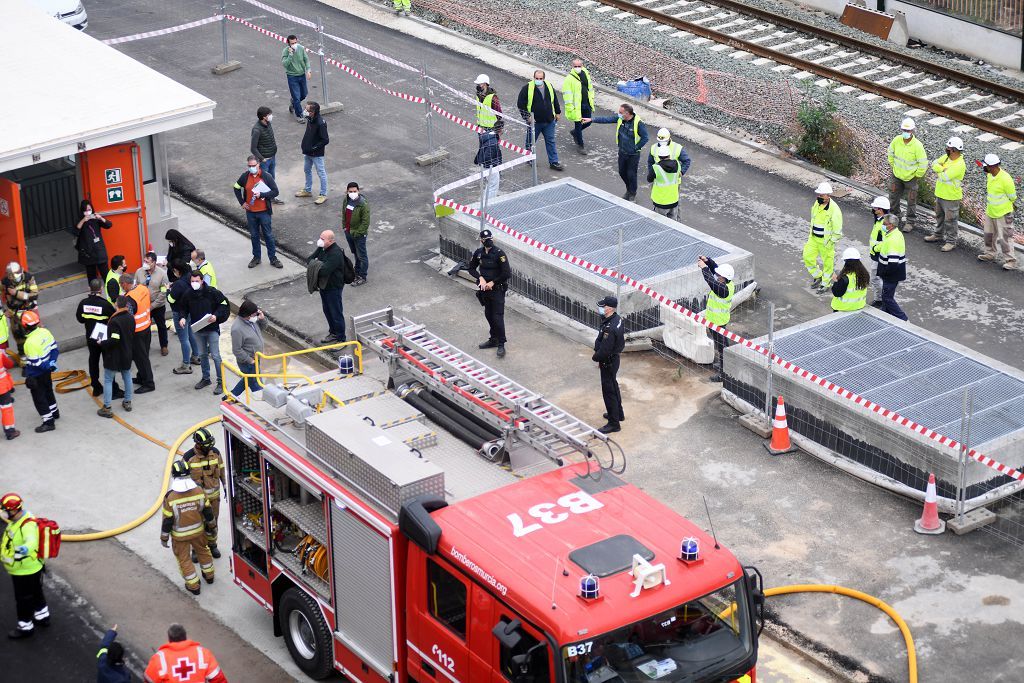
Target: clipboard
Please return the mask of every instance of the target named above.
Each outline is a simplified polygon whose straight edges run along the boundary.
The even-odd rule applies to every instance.
[[[97,342],[102,342],[108,338],[108,326],[104,323],[96,323],[89,337],[91,339]]]
[[[207,327],[212,323],[207,315],[204,318],[191,324],[190,327],[193,333],[198,332]]]

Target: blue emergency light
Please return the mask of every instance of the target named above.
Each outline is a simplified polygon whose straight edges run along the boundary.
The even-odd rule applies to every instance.
[[[682,540],[680,551],[680,559],[686,562],[694,562],[700,559],[699,552],[699,545],[698,540],[692,537],[689,537]]]
[[[354,374],[355,365],[353,356],[349,355],[341,355],[338,359],[338,368],[341,375],[350,375]]]
[[[580,597],[584,599],[591,600],[599,597],[599,578],[591,574],[580,578]]]

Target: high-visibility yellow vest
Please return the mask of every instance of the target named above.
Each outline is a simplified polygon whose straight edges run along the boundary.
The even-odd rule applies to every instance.
[[[651,200],[655,205],[665,206],[677,203],[679,200],[679,187],[681,179],[681,175],[678,170],[674,173],[668,173],[656,162],[653,167],[655,178],[651,190]]]
[[[811,236],[833,243],[838,242],[842,235],[842,213],[837,203],[830,198],[827,206],[820,204],[816,201],[812,206],[811,213]]]
[[[641,139],[638,130],[640,120],[639,116],[634,115],[632,122],[634,138],[634,143],[639,145]],[[625,120],[620,117],[616,125],[616,145],[618,142],[618,137],[620,129]]]
[[[888,149],[888,162],[892,169],[895,177],[905,182],[915,178],[923,177],[927,169],[927,155],[923,145],[918,138],[914,137],[909,141],[904,141],[901,135],[894,138],[891,142]]]
[[[877,218],[871,230],[869,237],[869,250],[871,254],[878,254],[886,233],[886,229],[883,222],[882,218]]]
[[[938,175],[935,186],[935,197],[949,201],[958,201],[963,199],[962,182],[966,172],[966,164],[962,155],[955,160],[950,160],[946,154],[933,161],[932,170]]]
[[[527,104],[526,110],[532,113],[532,107],[536,85],[535,81],[531,80],[528,85]],[[555,96],[553,87],[546,81],[544,81],[552,106],[552,111],[554,111],[554,100]]]
[[[848,283],[846,292],[840,297],[833,296],[831,306],[834,311],[854,311],[862,309],[865,307],[868,288],[866,286],[861,289],[856,288],[856,277],[851,274],[846,275]]]
[[[215,271],[212,265],[209,261],[205,261],[198,269],[200,273],[204,276],[204,280],[207,276],[209,279],[208,284],[212,287],[217,288],[217,279]]]
[[[994,176],[989,174],[987,178],[987,197],[986,214],[992,218],[998,218],[1010,214],[1013,210],[1013,204],[1016,200],[1016,188],[1012,178],[1005,170],[1001,169]]]
[[[729,323],[731,316],[731,303],[735,292],[734,283],[730,281],[727,284],[728,293],[725,298],[721,298],[712,291],[708,295],[704,316],[709,322],[723,327]]]
[[[6,343],[9,338],[9,322],[7,316],[0,310],[0,344]]]
[[[497,114],[493,109],[491,105],[495,93],[489,93],[482,101],[478,101],[476,108],[476,121],[478,126],[489,129],[494,127],[497,122]]]
[[[669,143],[669,158],[679,162],[683,147],[678,143],[673,141]],[[650,146],[650,154],[656,164],[657,159],[656,154],[656,149],[660,146],[660,142]]]
[[[117,271],[112,270],[108,270],[108,274],[107,272],[104,283],[104,295],[111,304],[115,303],[116,299],[111,299],[109,295],[109,282],[112,280],[119,281],[120,275]]]

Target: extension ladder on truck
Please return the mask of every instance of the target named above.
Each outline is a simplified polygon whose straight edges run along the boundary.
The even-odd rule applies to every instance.
[[[617,471],[621,472],[626,464],[620,447],[606,435],[539,395],[534,393],[431,332],[425,326],[394,315],[392,307],[355,317],[354,324],[358,341],[375,351],[389,365],[392,381],[406,377],[421,383],[490,424],[503,433],[513,468],[517,470],[532,464],[528,455],[517,451],[517,444],[526,444],[543,456],[561,465],[564,457],[575,454],[601,461],[594,448],[608,451],[609,464],[605,468],[614,468],[616,459],[623,457]]]

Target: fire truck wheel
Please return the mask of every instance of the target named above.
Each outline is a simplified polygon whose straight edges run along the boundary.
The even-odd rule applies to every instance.
[[[288,649],[295,663],[309,676],[314,679],[324,679],[333,672],[333,646],[330,630],[316,602],[305,592],[297,588],[290,588],[282,595],[279,605],[279,610],[282,628]]]

